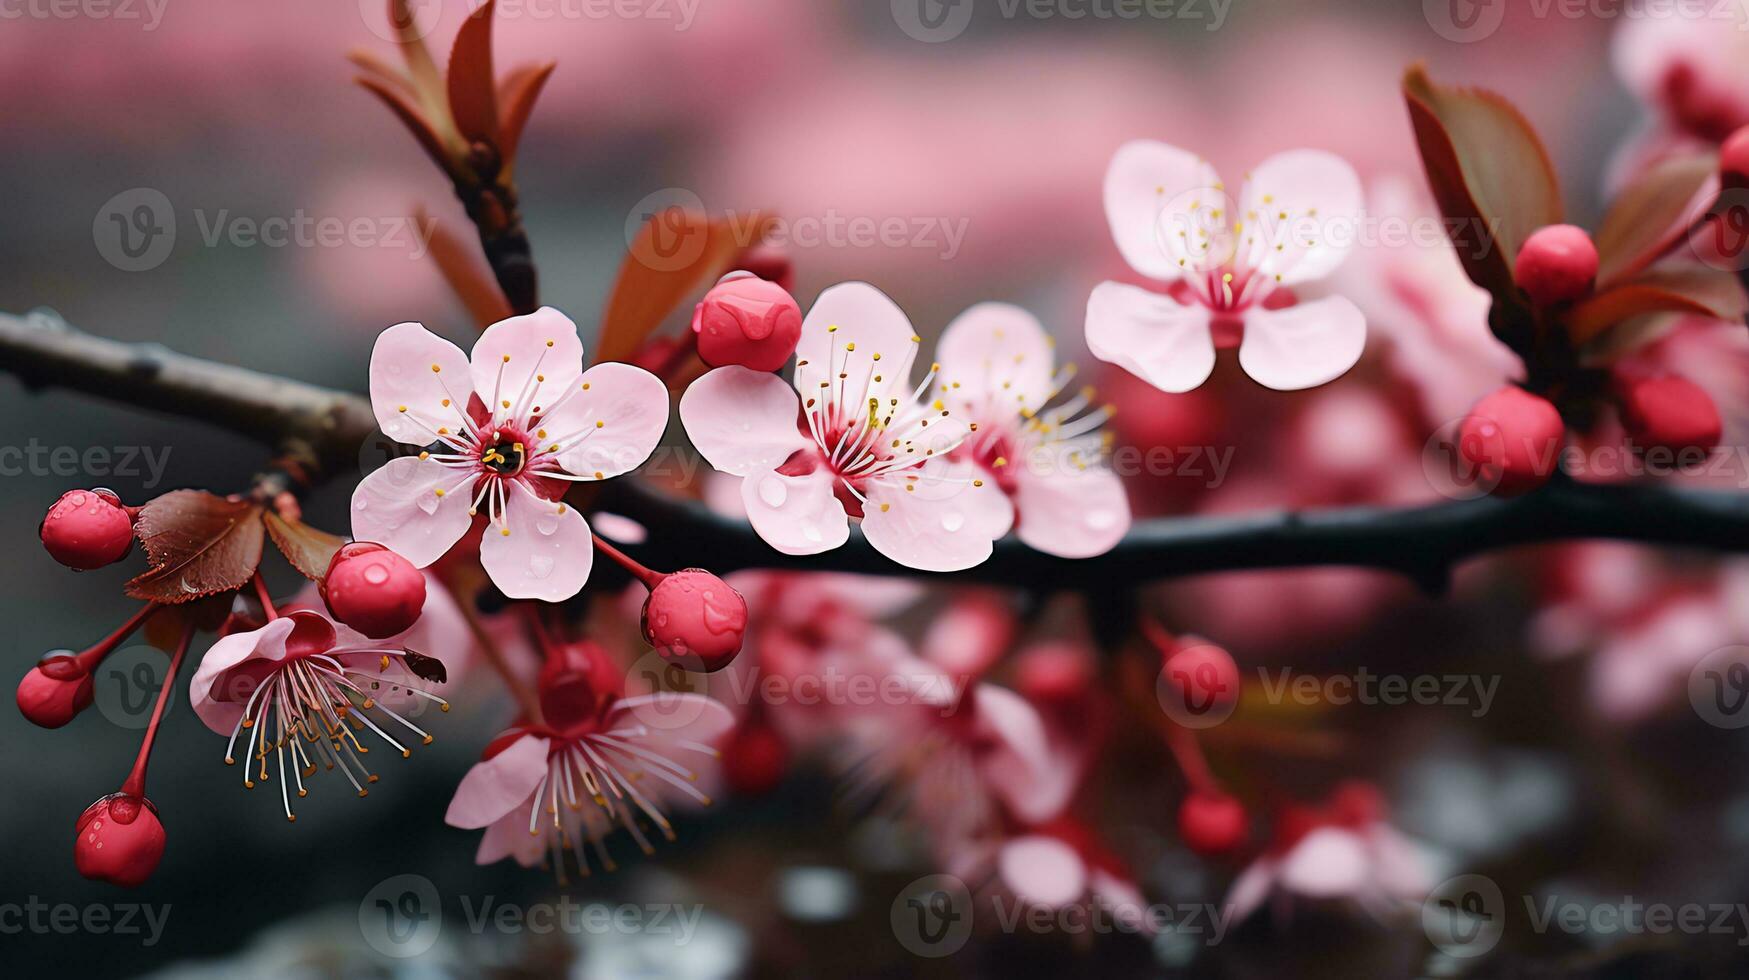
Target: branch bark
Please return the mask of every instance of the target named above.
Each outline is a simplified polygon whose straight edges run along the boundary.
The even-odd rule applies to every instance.
[[[1403,573],[1431,591],[1442,590],[1454,564],[1487,551],[1543,541],[1600,538],[1727,551],[1749,551],[1749,494],[1649,485],[1592,485],[1559,478],[1541,490],[1513,501],[1488,498],[1398,509],[1365,507],[1305,512],[1269,512],[1235,516],[1170,518],[1140,522],[1112,552],[1087,560],[1063,560],[1031,550],[1011,538],[998,543],[993,559],[952,578],[1041,589],[1069,588],[1090,590],[1206,572],[1336,565],[1370,567]],[[377,426],[367,400],[360,396],[183,355],[154,344],[130,344],[99,338],[73,328],[51,312],[0,316],[0,370],[14,375],[30,389],[58,387],[218,426],[251,437],[308,465],[309,482],[318,483],[350,469]],[[646,564],[665,570],[703,563],[719,574],[752,568],[919,575],[889,561],[856,534],[838,550],[806,558],[783,556],[763,543],[746,524],[713,514],[697,502],[672,498],[628,478],[602,484],[598,506],[638,520],[652,530],[650,542],[625,549]]]

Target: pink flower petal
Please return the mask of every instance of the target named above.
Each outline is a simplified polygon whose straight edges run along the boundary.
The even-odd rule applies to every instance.
[[[1300,894],[1316,898],[1346,897],[1356,895],[1366,886],[1371,864],[1364,842],[1356,833],[1327,827],[1312,831],[1280,860],[1280,879],[1283,887]]]
[[[1076,466],[1073,461],[1065,460],[1047,472],[1036,471],[1031,463],[1021,466],[1016,477],[1017,490],[1014,501],[1018,516],[1018,537],[1031,548],[1065,558],[1085,558],[1105,553],[1120,541],[1131,525],[1131,512],[1121,479],[1103,465]]]
[[[594,550],[590,528],[582,515],[569,505],[539,497],[520,482],[512,481],[513,489],[508,493],[502,522],[487,526],[481,541],[481,563],[497,588],[509,598],[557,602],[575,595],[587,581],[593,564]]]
[[[474,765],[460,782],[444,818],[448,825],[465,829],[476,829],[488,826],[526,802],[548,772],[549,739],[526,734],[503,751]]]
[[[243,715],[245,704],[254,691],[259,677],[249,675],[252,664],[266,669],[286,659],[286,641],[296,625],[290,618],[279,618],[256,630],[231,634],[220,638],[208,649],[190,683],[189,692],[191,706],[206,725],[219,734],[230,735]]]
[[[977,731],[996,745],[982,763],[983,778],[1019,819],[1028,824],[1040,824],[1058,815],[1070,800],[1074,781],[1066,779],[1059,759],[1052,753],[1044,723],[1032,705],[1014,692],[988,683],[976,687],[973,701]]]
[[[1241,196],[1240,208],[1250,223],[1244,253],[1253,259],[1243,263],[1288,285],[1324,279],[1346,260],[1358,237],[1364,201],[1360,179],[1348,162],[1330,153],[1314,150],[1295,150],[1274,155],[1252,170]]]
[[[681,397],[678,414],[694,447],[716,470],[742,477],[753,471],[775,469],[795,452],[812,444],[798,429],[799,401],[793,388],[776,375],[736,366],[714,369],[693,382]]]
[[[867,282],[847,282],[823,290],[804,320],[797,350],[796,387],[803,398],[830,397],[833,390],[848,390],[847,399],[857,399],[867,380],[869,398],[895,388],[909,394],[911,366],[920,343],[909,319],[893,300]],[[828,382],[835,387],[821,387]]]
[[[525,417],[534,406],[549,409],[573,391],[581,376],[583,350],[575,323],[554,308],[544,307],[531,314],[508,318],[489,326],[475,343],[471,356],[471,374],[474,390],[499,419],[507,417],[503,402],[510,401],[512,410]]]
[[[1182,305],[1168,297],[1125,284],[1105,282],[1094,289],[1088,303],[1085,337],[1089,351],[1099,358],[1122,367],[1163,391],[1177,393],[1193,390],[1207,379],[1215,364],[1215,350],[1210,329],[1210,312],[1201,305]]]
[[[1254,308],[1245,315],[1243,338],[1239,351],[1240,364],[1251,378],[1272,389],[1289,391],[1321,385],[1343,375],[1359,360],[1365,345],[1366,327],[1364,314],[1352,302],[1341,296],[1331,296],[1278,310]]]
[[[456,433],[464,428],[463,415],[471,389],[466,355],[455,345],[432,334],[419,323],[407,322],[387,328],[377,337],[370,360],[369,387],[373,412],[384,434],[400,443],[422,446],[437,441],[440,427]]]
[[[605,726],[609,731],[629,725],[647,728],[647,737],[658,740],[695,742],[704,745],[712,745],[725,736],[734,726],[734,715],[728,708],[714,698],[699,694],[663,692],[655,694],[626,697],[616,701],[605,722]]]
[[[362,480],[352,496],[352,528],[354,540],[381,543],[419,567],[425,567],[441,557],[468,531],[472,518],[469,513],[471,476],[445,467],[434,460],[403,457],[391,461]]]
[[[1007,533],[1013,522],[1013,506],[992,481],[982,479],[982,470],[970,464],[937,459],[921,468],[896,471],[867,483],[862,529],[871,546],[895,562],[924,571],[955,571],[976,566],[991,556],[994,541]],[[915,482],[906,477],[925,474]]]
[[[1231,923],[1237,923],[1246,918],[1262,904],[1276,884],[1276,866],[1273,860],[1261,857],[1241,872],[1231,885],[1225,899],[1223,912]]]
[[[1121,146],[1109,164],[1104,183],[1104,203],[1115,241],[1129,265],[1146,276],[1165,281],[1177,280],[1183,273],[1178,261],[1183,250],[1174,248],[1163,237],[1181,228],[1177,215],[1163,214],[1164,208],[1184,206],[1190,199],[1181,196],[1206,188],[1212,201],[1222,196],[1214,189],[1221,182],[1213,167],[1187,151],[1152,140],[1136,140]]]
[[[1007,415],[1023,409],[1040,410],[1053,392],[1055,354],[1049,336],[1034,316],[1016,305],[987,302],[971,307],[950,323],[936,346],[936,360],[942,365],[936,393],[957,407],[973,409],[974,417],[983,417],[975,410],[990,406]]]
[[[756,532],[777,551],[792,555],[817,554],[840,546],[848,539],[849,523],[844,506],[834,494],[835,478],[830,471],[821,467],[806,475],[788,476],[769,470],[754,470],[748,473],[741,490],[748,518]]]
[[[1003,846],[998,858],[998,869],[1004,884],[1020,898],[1030,904],[1051,908],[1058,908],[1078,901],[1086,894],[1088,883],[1087,867],[1076,852],[1061,840],[1050,836],[1034,835],[1014,839]]]
[[[528,829],[528,812],[537,803],[531,797],[486,827],[475,857],[476,864],[487,865],[507,858],[513,858],[523,867],[537,867],[548,855],[547,837],[542,833],[531,834]]]
[[[569,473],[603,479],[627,473],[644,463],[660,442],[670,416],[667,386],[647,370],[626,364],[609,362],[594,366],[581,376],[582,389],[547,415],[537,416],[537,424],[554,440],[562,440],[557,462]]]

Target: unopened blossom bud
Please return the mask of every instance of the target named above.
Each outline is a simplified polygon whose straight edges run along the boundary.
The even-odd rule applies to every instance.
[[[113,492],[101,489],[92,490],[76,489],[66,493],[50,508],[40,527],[41,540],[51,556],[63,565],[78,570],[91,570],[111,564],[126,556],[132,546],[133,534],[131,515]]]
[[[1514,280],[1539,308],[1576,300],[1589,292],[1598,272],[1599,254],[1589,235],[1583,229],[1569,225],[1552,225],[1538,230],[1525,241],[1515,261]]]
[[[722,762],[727,783],[734,792],[743,796],[759,796],[770,792],[780,784],[788,769],[789,749],[782,737],[766,723],[752,723],[738,726],[722,750]]]
[[[1178,818],[1180,836],[1187,848],[1198,855],[1215,856],[1232,853],[1245,843],[1249,828],[1248,817],[1242,803],[1229,795],[1212,791],[1196,791],[1181,803]]]
[[[712,672],[725,668],[741,650],[748,621],[748,609],[744,598],[718,577],[704,569],[684,569],[663,577],[652,589],[642,609],[642,627],[645,638],[663,658],[695,671]]]
[[[50,729],[62,727],[93,702],[93,678],[70,651],[59,651],[46,657],[27,673],[17,689],[16,700],[21,713],[33,724]]]
[[[696,307],[692,323],[700,359],[712,367],[738,365],[762,372],[779,370],[795,351],[800,338],[802,317],[797,303],[783,287],[742,270],[724,276]]]
[[[1727,186],[1737,188],[1749,187],[1749,125],[1737,130],[1727,137],[1720,149],[1720,169]]]
[[[79,873],[88,879],[105,881],[125,887],[135,887],[147,880],[159,864],[165,847],[166,835],[153,805],[143,797],[118,792],[100,799],[87,808],[77,822],[75,861]]]
[[[1485,481],[1493,483],[1490,491],[1499,496],[1516,496],[1540,487],[1552,476],[1565,433],[1564,423],[1556,407],[1546,399],[1509,384],[1480,399],[1459,428],[1459,452],[1470,464],[1479,468]]]
[[[1676,375],[1660,375],[1624,381],[1617,387],[1622,423],[1637,448],[1665,448],[1675,452],[1693,449],[1709,452],[1718,445],[1722,434],[1722,419],[1716,404],[1706,391],[1687,379]]]
[[[558,730],[563,731],[587,725],[597,717],[604,706],[623,693],[623,672],[600,644],[586,639],[559,645],[549,651],[539,674],[537,688],[542,712],[548,723]]]
[[[412,627],[420,617],[426,597],[425,576],[405,558],[379,544],[356,542],[341,547],[334,556],[320,585],[320,592],[329,611],[336,620],[372,639],[383,639],[403,632]]]
[[[1236,701],[1242,689],[1237,664],[1226,650],[1216,645],[1194,638],[1185,638],[1164,655],[1163,674],[1165,682],[1171,685],[1183,704],[1196,706],[1199,711],[1209,711]]]
[[[1332,820],[1339,825],[1353,829],[1358,829],[1383,821],[1387,813],[1387,807],[1383,794],[1374,786],[1363,781],[1351,780],[1341,784],[1332,794],[1329,805],[1329,813]]]

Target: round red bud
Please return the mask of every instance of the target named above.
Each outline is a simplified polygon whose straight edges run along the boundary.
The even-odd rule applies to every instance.
[[[17,705],[26,719],[40,727],[52,729],[64,726],[75,716],[93,703],[93,679],[69,651],[60,651],[46,657],[26,674],[16,692]]]
[[[797,303],[783,287],[742,270],[725,275],[696,307],[692,323],[700,359],[712,367],[737,365],[761,372],[777,371],[794,353],[800,338],[802,317]]]
[[[1242,804],[1234,798],[1223,793],[1198,791],[1187,797],[1180,806],[1178,820],[1181,839],[1192,852],[1206,857],[1229,854],[1238,849],[1247,839],[1249,828],[1248,817]]]
[[[788,770],[789,749],[782,737],[768,725],[756,723],[738,726],[721,753],[726,780],[733,791],[741,796],[759,796],[770,792],[781,783]]]
[[[665,576],[651,591],[642,609],[642,627],[645,638],[665,660],[675,662],[690,670],[713,672],[726,667],[741,650],[748,621],[748,609],[744,598],[721,579],[708,571],[694,568],[682,570]]]
[[[598,717],[600,709],[623,693],[624,673],[600,644],[589,640],[580,640],[559,645],[550,651],[542,666],[536,685],[543,715],[556,730],[563,731],[589,726]]]
[[[42,542],[51,556],[63,565],[78,570],[91,570],[111,564],[125,557],[131,548],[133,539],[132,519],[127,509],[113,492],[101,489],[92,490],[76,489],[63,494],[48,511],[39,529]]]
[[[338,621],[372,639],[383,639],[406,631],[419,620],[426,596],[426,583],[423,573],[402,556],[378,544],[355,542],[342,547],[331,561],[319,589],[329,612]]]
[[[1556,407],[1546,399],[1509,384],[1482,398],[1459,428],[1459,452],[1472,465],[1481,469],[1483,481],[1492,482],[1491,492],[1499,496],[1517,496],[1540,487],[1554,474],[1556,457],[1565,437],[1565,425]]]
[[[1329,813],[1332,820],[1338,824],[1353,829],[1358,829],[1383,821],[1388,811],[1384,796],[1374,785],[1356,780],[1350,780],[1339,785],[1333,793],[1329,803]]]
[[[125,887],[135,887],[147,880],[160,863],[167,837],[153,805],[142,797],[118,793],[99,799],[83,812],[76,825],[75,861],[78,872],[88,879],[105,881]]]
[[[1201,711],[1236,702],[1241,692],[1241,684],[1238,666],[1230,654],[1220,646],[1188,636],[1164,657],[1163,676],[1187,705],[1197,705]]]
[[[1725,139],[1720,150],[1720,168],[1727,185],[1737,187],[1749,186],[1749,126],[1738,129]]]
[[[1515,261],[1514,280],[1530,297],[1535,306],[1544,307],[1573,301],[1589,293],[1598,271],[1599,257],[1595,244],[1584,230],[1572,225],[1554,225],[1539,229],[1524,242]]]
[[[1722,419],[1716,404],[1706,391],[1687,379],[1676,375],[1660,375],[1622,382],[1618,392],[1622,421],[1636,449],[1663,448],[1676,452],[1695,449],[1709,452],[1719,444],[1722,434]]]

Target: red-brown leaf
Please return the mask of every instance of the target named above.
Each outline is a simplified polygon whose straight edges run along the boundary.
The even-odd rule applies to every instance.
[[[596,361],[629,361],[652,331],[690,294],[726,273],[742,247],[757,241],[772,219],[759,213],[713,218],[701,212],[672,208],[651,218],[640,231],[623,262],[607,307],[597,345]],[[678,252],[660,247],[662,240],[673,244]]]
[[[499,148],[505,173],[509,173],[512,169],[521,137],[539,94],[548,78],[556,67],[557,62],[551,61],[539,64],[521,66],[511,71],[499,88],[498,103],[498,115],[500,127]]]
[[[1563,220],[1559,187],[1550,159],[1533,128],[1511,104],[1492,92],[1435,85],[1428,77],[1424,66],[1416,65],[1404,76],[1403,89],[1431,189],[1447,219],[1490,235],[1493,247],[1487,249],[1457,248],[1469,278],[1491,293],[1497,304],[1523,305],[1512,280],[1512,266],[1522,242],[1536,229]]]
[[[127,593],[136,598],[167,603],[181,603],[242,587],[259,566],[263,548],[262,507],[250,501],[226,498],[195,490],[179,490],[161,496],[142,506],[134,531],[145,548],[151,569],[127,583]]]
[[[1594,237],[1600,256],[1598,282],[1605,287],[1643,270],[1687,234],[1690,226],[1701,216],[1718,192],[1718,159],[1714,152],[1663,161],[1627,186],[1611,204]]]
[[[1699,266],[1686,266],[1676,268],[1658,269],[1596,294],[1575,307],[1566,318],[1565,324],[1571,343],[1576,347],[1590,344],[1612,329],[1633,319],[1655,313],[1685,313],[1727,321],[1741,321],[1747,306],[1743,290],[1735,276],[1722,270]]]
[[[304,576],[314,581],[322,580],[336,551],[346,543],[346,539],[315,528],[301,521],[289,520],[271,511],[264,513],[266,529],[278,548],[290,563]]]
[[[398,92],[373,76],[359,76],[354,81],[378,97],[401,121],[413,135],[437,166],[447,173],[451,167],[450,158],[442,139],[419,109]]]
[[[466,18],[457,33],[448,63],[447,84],[449,104],[458,129],[465,139],[498,143],[498,129],[491,43],[491,29],[496,0],[488,0],[485,4]]]
[[[211,596],[159,611],[146,624],[142,635],[147,643],[167,652],[174,650],[186,626],[192,623],[198,631],[215,632],[222,626],[230,613],[235,596],[230,594]]]

